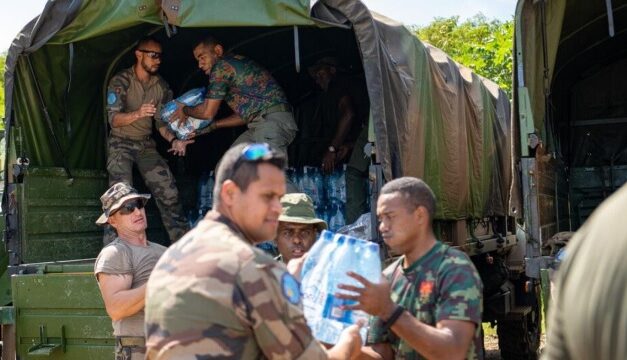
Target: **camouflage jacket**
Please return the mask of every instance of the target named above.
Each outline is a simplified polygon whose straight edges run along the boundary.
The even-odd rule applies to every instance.
[[[477,326],[473,340],[466,356],[467,359],[483,359],[483,346],[481,334],[482,304],[482,282],[476,269],[466,254],[437,241],[430,251],[405,269],[402,267],[404,256],[393,263],[384,270],[383,274],[391,282],[392,290],[391,297],[394,302],[401,305],[423,323],[433,326],[443,320],[460,320],[474,322]],[[392,344],[396,359],[411,360],[424,358],[404,341],[396,336],[392,331],[382,331],[381,327],[382,323],[380,319],[373,317],[368,338],[368,344],[387,342]]]
[[[251,122],[254,118],[264,110],[276,105],[288,103],[285,93],[278,83],[267,70],[248,58],[238,55],[225,55],[214,64],[209,77],[209,83],[206,97],[210,99],[218,99],[226,101],[230,108],[235,112],[247,123]]]
[[[252,246],[233,223],[216,212],[212,212],[191,231],[169,248],[157,264],[148,282],[145,311],[147,345],[147,359],[199,359],[203,358],[244,359],[327,359],[326,353],[320,344],[313,338],[304,318],[299,283],[287,271],[285,266]]]

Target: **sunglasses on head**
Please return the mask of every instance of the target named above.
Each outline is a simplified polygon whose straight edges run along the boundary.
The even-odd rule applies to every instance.
[[[147,56],[148,56],[153,59],[160,59],[163,53],[159,52],[147,50],[139,49],[137,51],[147,54]]]
[[[139,199],[134,199],[136,200],[129,201],[123,204],[116,212],[118,212],[122,215],[128,215],[132,213],[137,209],[143,209],[144,207],[144,203],[143,201]]]
[[[243,149],[241,154],[235,163],[233,167],[232,173],[235,174],[243,162],[250,162],[265,161],[273,159],[277,154],[270,148],[269,144],[265,143],[255,143],[248,145]]]

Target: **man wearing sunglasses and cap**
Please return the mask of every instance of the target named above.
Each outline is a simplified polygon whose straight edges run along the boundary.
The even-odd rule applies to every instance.
[[[101,196],[103,213],[96,222],[99,225],[109,224],[116,230],[118,237],[102,249],[95,262],[94,270],[107,312],[111,318],[116,339],[115,360],[129,360],[144,359],[145,352],[144,331],[144,302],[148,278],[157,261],[167,248],[147,240],[146,231],[147,223],[144,205],[151,196],[147,194],[140,194],[127,183],[116,183]]]
[[[154,139],[151,137],[154,117],[157,129],[163,138],[170,143],[171,147],[168,151],[181,156],[185,155],[185,147],[194,140],[177,140],[175,135],[159,118],[161,105],[172,99],[172,92],[166,82],[157,72],[161,63],[162,48],[159,42],[149,36],[140,40],[134,52],[136,62],[132,67],[123,70],[110,79],[106,100],[109,124],[111,128],[108,140],[107,168],[110,185],[121,181],[133,184],[132,171],[134,163],[154,197],[171,242],[178,240],[188,229],[186,220],[178,196],[178,191],[172,174],[166,162],[157,151]],[[104,243],[108,242],[110,234],[106,232]]]
[[[287,264],[290,260],[301,257],[308,252],[315,242],[320,231],[327,229],[327,224],[324,220],[317,218],[315,213],[312,199],[307,195],[303,193],[290,193],[284,195],[281,199],[282,211],[279,219],[278,231],[276,241],[278,250],[280,254],[277,259]]]
[[[348,359],[360,350],[361,339],[358,325],[347,328],[337,344],[328,351],[314,339],[304,317],[299,283],[284,264],[277,261],[253,245],[275,238],[282,208],[280,201],[285,192],[285,155],[274,151],[268,144],[245,144],[237,145],[227,151],[218,165],[214,192],[215,206],[197,226],[169,248],[158,262],[148,282],[146,302],[147,360],[228,358],[233,359]],[[293,268],[294,274],[300,270]]]

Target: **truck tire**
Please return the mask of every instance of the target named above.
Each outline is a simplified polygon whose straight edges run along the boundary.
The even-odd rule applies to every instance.
[[[535,360],[539,358],[539,351],[541,331],[541,315],[539,303],[531,306],[531,311],[521,318],[513,320],[501,320],[497,322],[497,332],[501,357],[503,360]]]

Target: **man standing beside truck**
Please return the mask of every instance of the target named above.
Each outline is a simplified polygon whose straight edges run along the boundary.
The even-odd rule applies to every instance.
[[[466,254],[436,240],[432,226],[436,205],[434,193],[423,181],[412,177],[404,177],[391,181],[383,186],[377,205],[377,215],[380,221],[379,229],[384,240],[393,252],[402,256],[384,270],[382,282],[375,284],[354,273],[348,273],[361,283],[363,287],[340,285],[341,289],[356,293],[338,294],[338,297],[358,301],[357,305],[347,307],[362,310],[373,316],[368,339],[368,346],[362,349],[362,359],[420,359],[427,358],[450,359],[483,359],[482,328],[482,284],[478,272]]]
[[[153,118],[155,116],[157,129],[163,138],[171,144],[170,151],[177,155],[185,155],[185,147],[194,140],[183,141],[178,139],[159,118],[160,114],[158,110],[160,106],[172,98],[172,93],[164,79],[157,73],[161,62],[162,46],[153,38],[148,37],[139,41],[135,51],[136,62],[132,67],[121,71],[110,80],[106,99],[109,124],[111,128],[108,144],[107,168],[110,185],[119,182],[133,183],[132,174],[133,164],[137,165],[139,171],[149,189],[154,196],[161,215],[162,221],[168,233],[171,242],[175,242],[189,229],[178,196],[178,192],[173,175],[165,161],[157,151],[155,141],[151,137],[153,126]],[[109,240],[105,234],[105,244]]]
[[[268,143],[274,148],[286,154],[288,145],[292,142],[298,130],[291,109],[284,91],[268,71],[253,61],[241,55],[226,53],[222,45],[214,37],[206,37],[194,46],[193,53],[199,67],[209,78],[209,83],[205,101],[201,104],[194,107],[180,105],[172,116],[171,121],[185,119],[189,116],[200,119],[207,119],[213,121],[208,127],[200,131],[197,135],[210,132],[220,128],[226,128],[247,125],[248,129],[235,140],[234,145],[246,142]],[[223,100],[226,102],[233,112],[230,116],[218,120],[214,119]]]
[[[149,276],[158,260],[167,248],[148,241],[146,234],[147,223],[144,205],[151,196],[147,194],[140,194],[127,183],[116,183],[101,196],[103,213],[96,222],[100,225],[109,224],[116,230],[118,237],[102,249],[95,262],[94,270],[107,312],[111,318],[116,339],[115,348],[115,360],[137,360],[144,359],[145,352],[144,309],[146,286]]]
[[[325,57],[320,59],[307,70],[318,86],[322,90],[316,102],[316,108],[313,120],[326,124],[335,124],[334,129],[322,129],[323,132],[331,130],[334,135],[329,139],[324,139],[323,150],[321,154],[313,154],[321,158],[321,168],[327,174],[333,172],[338,164],[347,161],[346,177],[346,223],[353,223],[363,213],[367,211],[366,206],[367,189],[366,184],[370,159],[363,151],[367,141],[368,94],[364,91],[366,85],[339,73],[339,61],[333,57]]]

